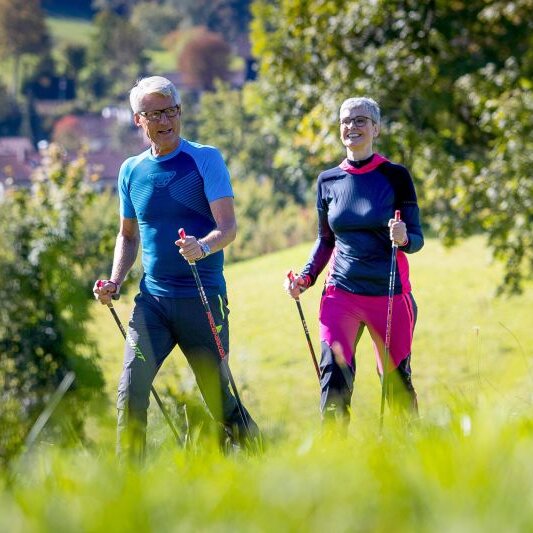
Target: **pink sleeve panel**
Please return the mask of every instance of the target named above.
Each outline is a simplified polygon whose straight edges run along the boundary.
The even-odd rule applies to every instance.
[[[405,294],[411,292],[411,286],[409,278],[409,265],[408,260],[406,255],[403,251],[397,250],[397,271],[399,275],[402,289],[402,294]]]

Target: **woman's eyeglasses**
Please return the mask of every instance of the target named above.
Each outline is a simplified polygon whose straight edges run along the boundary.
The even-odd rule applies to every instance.
[[[370,117],[362,116],[358,116],[354,117],[347,117],[343,119],[340,121],[341,125],[349,127],[351,126],[352,122],[354,123],[356,127],[361,127],[359,128],[366,126],[367,122],[369,120],[375,123]]]

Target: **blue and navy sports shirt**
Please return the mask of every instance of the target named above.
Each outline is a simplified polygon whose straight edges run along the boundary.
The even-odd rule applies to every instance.
[[[329,261],[329,267],[326,283],[336,286],[355,294],[377,296],[388,295],[391,258],[391,243],[388,223],[398,208],[401,213],[401,218],[407,226],[408,244],[398,249],[395,294],[410,292],[409,269],[406,253],[412,253],[421,249],[424,243],[419,218],[419,210],[413,182],[409,173],[405,167],[390,162],[380,154],[375,154],[362,167],[356,167],[346,160],[336,167],[319,174],[317,188],[318,237],[309,260],[302,273],[310,276],[313,283]]]
[[[197,288],[189,265],[179,252],[179,248],[174,243],[179,238],[178,231],[182,226],[186,233],[201,238],[217,227],[208,203],[223,197],[233,197],[229,174],[220,152],[214,147],[197,144],[182,138],[177,148],[169,154],[158,157],[153,156],[150,149],[125,161],[120,170],[118,179],[121,215],[125,218],[137,218],[142,246],[142,261],[144,273],[140,286],[142,291],[156,296],[177,297],[197,297]],[[224,254],[221,249],[196,264],[207,295],[226,294],[226,288],[223,273]]]

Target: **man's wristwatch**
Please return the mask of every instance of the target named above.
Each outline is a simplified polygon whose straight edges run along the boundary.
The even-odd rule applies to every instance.
[[[201,259],[203,259],[210,255],[211,254],[211,250],[208,244],[200,240],[198,240],[198,244],[199,244],[202,251],[202,255]]]

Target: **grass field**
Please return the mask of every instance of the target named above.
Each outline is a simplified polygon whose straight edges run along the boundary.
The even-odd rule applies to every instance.
[[[413,372],[420,403],[421,421],[406,429],[386,412],[384,438],[378,435],[380,389],[368,335],[360,344],[352,421],[346,438],[320,428],[318,412],[318,387],[297,311],[281,287],[285,270],[304,264],[309,244],[226,268],[231,312],[231,367],[242,396],[266,435],[263,454],[225,456],[207,439],[198,438],[188,450],[176,447],[156,406],[150,407],[148,463],[141,471],[118,466],[113,455],[114,426],[112,400],[121,365],[122,339],[106,308],[95,303],[91,333],[98,341],[110,399],[105,410],[88,422],[92,446],[62,450],[47,442],[17,464],[9,475],[0,476],[0,531],[296,531],[484,531],[530,531],[533,527],[532,479],[533,475],[533,371],[531,367],[533,335],[529,317],[533,302],[533,287],[528,286],[523,296],[495,300],[493,294],[501,271],[490,264],[482,240],[476,237],[449,251],[432,239],[420,253],[411,257],[411,277],[420,312],[413,351]],[[179,351],[171,355],[154,384],[160,390],[182,393],[191,400],[199,398],[191,374]],[[301,300],[316,348],[319,286],[305,294]],[[115,305],[124,322],[128,319],[131,300],[128,296]],[[165,394],[168,407],[176,409]]]
[[[91,34],[94,30],[90,20],[81,18],[69,17],[47,17],[46,22],[55,46],[66,43],[81,45],[87,45],[90,40]]]
[[[91,20],[77,17],[69,17],[49,16],[46,20],[53,42],[53,49],[61,48],[68,44],[82,45],[86,46],[90,44],[91,36],[95,31]],[[145,50],[145,53],[149,59],[151,67],[154,72],[165,72],[175,70],[176,66],[176,60],[173,54],[164,50]]]

